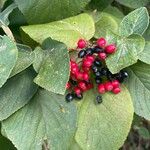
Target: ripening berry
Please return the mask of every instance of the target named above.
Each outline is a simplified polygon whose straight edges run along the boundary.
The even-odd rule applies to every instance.
[[[83,80],[88,81],[89,79],[89,74],[86,72],[84,72],[83,75]]]
[[[80,95],[82,92],[80,88],[79,87],[75,87],[74,90],[74,91],[76,95]]]
[[[94,87],[92,83],[88,83],[90,84],[87,84],[87,90],[89,90],[93,88]]]
[[[71,67],[71,73],[75,75],[79,70],[79,67],[77,66],[73,67]]]
[[[82,80],[83,78],[83,73],[79,71],[77,73],[76,71],[75,78],[78,80]]]
[[[112,92],[115,94],[117,94],[121,92],[121,90],[118,86],[117,88],[114,88]]]
[[[113,44],[109,45],[105,47],[105,52],[109,54],[111,54],[115,52],[116,50],[116,46]]]
[[[84,39],[80,39],[77,44],[78,48],[82,49],[86,47],[86,41]]]
[[[106,91],[112,91],[113,90],[113,86],[111,82],[107,82],[104,84]]]
[[[101,60],[105,60],[107,56],[108,55],[104,52],[100,53],[98,55],[100,59]]]
[[[82,91],[86,91],[87,89],[86,83],[82,81],[80,82],[79,82],[78,86]]]
[[[117,88],[121,85],[120,84],[118,80],[113,80],[112,83],[113,89],[116,88]]]
[[[88,56],[90,55],[86,56],[86,59],[91,61],[94,62],[95,58],[94,56]]]
[[[89,67],[87,68],[91,67],[93,62],[92,61],[88,59],[84,59],[83,62],[83,66],[85,67]]]
[[[77,67],[78,66],[77,63],[71,60],[70,63],[71,69],[73,67]]]
[[[105,88],[104,84],[99,84],[98,87],[98,91],[100,94],[104,94],[106,91],[105,92]]]
[[[85,67],[83,64],[82,66],[82,70],[86,72],[89,72],[90,71],[90,67]]]
[[[103,38],[99,38],[97,41],[97,45],[100,47],[105,47],[106,43],[106,40]]]
[[[66,84],[66,88],[67,90],[70,89],[71,85],[69,82]]]

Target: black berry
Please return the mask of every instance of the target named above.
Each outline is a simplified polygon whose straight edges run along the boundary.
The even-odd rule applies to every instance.
[[[78,101],[79,100],[83,99],[83,94],[82,93],[77,95],[76,93],[75,97]]]
[[[103,49],[96,46],[94,49],[94,53],[99,53],[105,51]]]
[[[96,84],[98,84],[102,83],[102,79],[98,77],[96,77],[95,80]]]
[[[78,54],[79,59],[80,58],[84,58],[82,57],[86,56],[86,51],[85,50],[81,50]]]
[[[129,76],[128,73],[128,72],[122,70],[120,73],[122,74],[120,75],[124,78],[127,78]]]
[[[115,75],[115,77],[120,83],[124,82],[124,78],[121,73],[119,73]]]
[[[75,97],[73,93],[68,93],[65,98],[67,102],[71,102]]]
[[[93,55],[93,49],[92,48],[88,48],[87,50],[86,48],[86,55]]]
[[[97,97],[96,95],[96,103],[100,104],[101,102],[102,104],[102,96],[98,95]]]
[[[107,73],[107,78],[110,82],[111,81],[114,79],[114,75],[109,71]]]
[[[99,71],[98,70],[95,74],[96,77],[101,77],[101,72]]]
[[[95,73],[99,71],[98,67],[94,65],[92,67],[93,72]]]
[[[94,65],[98,67],[101,67],[102,65],[101,61],[98,59],[97,58],[94,62]]]
[[[107,76],[108,72],[109,72],[108,68],[103,68],[101,69],[101,73],[103,76]]]

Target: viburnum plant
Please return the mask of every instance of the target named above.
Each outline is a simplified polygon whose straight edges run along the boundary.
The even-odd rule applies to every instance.
[[[0,35],[0,110],[1,134],[10,140],[14,146],[0,139],[0,144],[6,149],[32,150],[117,150],[122,146],[127,137],[131,127],[134,113],[150,121],[150,37],[149,14],[149,0],[110,0],[106,1],[100,0],[67,0],[69,1],[62,0],[58,2],[57,0],[42,0],[38,1],[32,0],[0,0]]]

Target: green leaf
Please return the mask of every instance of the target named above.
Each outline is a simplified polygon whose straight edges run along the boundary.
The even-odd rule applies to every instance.
[[[134,106],[135,112],[136,114],[145,118],[146,119],[150,120],[150,65],[140,62],[138,62],[138,63],[134,65],[128,70],[129,74],[129,78],[127,82],[128,83],[126,83],[132,98]]]
[[[108,30],[109,30],[115,33],[119,33],[118,32],[119,25],[123,17],[123,15],[119,10],[114,7],[109,7],[102,12],[96,12],[98,13],[97,16],[99,16],[95,23],[96,31],[94,36],[95,38],[104,37],[106,36]]]
[[[13,69],[10,76],[11,77],[19,73],[27,68],[33,63],[35,56],[34,52],[32,52],[31,48],[25,45],[19,44],[17,45],[18,51],[18,58],[14,68]]]
[[[144,7],[140,7],[142,8],[139,8],[133,11],[126,16],[125,16],[120,25],[119,32],[121,36],[130,36],[132,34],[143,34],[147,28],[149,24],[149,15],[147,9]]]
[[[128,6],[126,7],[137,8],[143,6],[149,5],[148,4],[150,1],[148,0],[115,0],[118,2],[123,5]]]
[[[145,45],[145,41],[143,37],[139,35],[132,35],[127,38],[124,37],[124,38],[114,35],[114,36],[108,38],[118,37],[117,38],[116,42],[117,50],[115,53],[111,55],[106,59],[106,63],[111,72],[115,74],[116,73],[120,71],[120,70],[129,66],[137,62],[138,58],[138,54],[143,51]],[[111,40],[109,39],[109,41],[113,41]]]
[[[0,13],[0,26],[4,25],[7,26],[9,25],[9,21],[8,18],[10,14],[17,6],[16,4],[12,4],[8,6],[4,11]]]
[[[120,94],[116,95],[109,93],[104,94],[103,97],[103,103],[99,105],[95,105],[94,100],[95,102],[95,98],[96,92],[92,91],[87,92],[84,96],[83,102],[81,106],[79,114],[78,127],[75,138],[77,142],[81,147],[82,149],[91,150],[115,150],[120,148],[124,142],[128,133],[130,129],[133,117],[133,110],[132,101],[129,93],[127,89],[123,87],[122,86],[122,91]]]
[[[23,27],[22,28],[23,31],[30,36],[30,38],[34,40],[39,43],[42,43],[45,39],[50,37],[55,40],[65,43],[68,47],[69,48],[74,48],[77,46],[77,42],[80,38],[84,38],[87,40],[91,39],[94,35],[95,30],[94,23],[93,19],[87,14],[80,14],[80,15],[62,20],[46,24],[38,25],[25,26]]]
[[[28,22],[28,23],[33,24],[42,23],[46,23],[51,21],[60,20],[64,18],[65,18],[76,15],[81,12],[86,5],[91,1],[89,0],[79,0],[73,1],[75,0],[63,0],[59,1],[55,0],[45,0],[39,1],[29,0],[23,1],[25,0],[15,0],[15,1],[19,8],[26,18]],[[43,11],[44,9],[44,13]]]
[[[40,47],[36,47],[34,51],[35,57],[33,64],[33,66],[34,70],[38,73],[46,57],[47,58],[49,56],[50,52],[49,50],[44,50]]]
[[[48,39],[44,41],[43,45],[52,45],[52,47],[45,47],[49,50],[49,54],[47,58],[46,57],[40,68],[38,76],[35,78],[34,82],[43,88],[49,91],[60,94],[64,94],[66,90],[66,85],[69,79],[70,71],[70,62],[68,50],[65,44],[53,40],[49,38]]]
[[[88,6],[88,7],[92,9],[96,9],[100,11],[104,10],[105,8],[113,2],[113,0],[91,0],[91,1]]]
[[[73,141],[74,133],[76,129],[76,120],[77,114],[75,105],[72,103],[69,104],[65,102],[64,97],[41,89],[30,102],[29,104],[28,104],[6,120],[2,122],[2,129],[10,140],[11,140],[18,150],[30,150],[28,149],[37,150],[41,150],[44,142],[44,140],[47,144],[48,149],[55,150],[65,150],[69,149],[70,145]]]
[[[34,76],[35,78],[35,73],[32,72],[32,70],[25,70],[25,71],[19,74],[8,80],[0,90],[0,111],[0,120],[3,120],[7,118],[11,115],[16,111],[22,107],[29,102],[29,101],[35,93],[37,91],[37,87],[33,82]]]
[[[145,47],[143,51],[139,54],[139,60],[140,60],[145,63],[150,64],[150,41],[147,41],[145,45]]]
[[[145,39],[145,40],[150,41],[150,23],[149,26],[145,32],[143,36]]]
[[[0,35],[0,87],[2,87],[2,86],[7,80],[8,79],[13,68],[14,67],[17,60],[18,55],[18,51],[16,46],[15,44],[9,37],[5,36],[1,37]]]

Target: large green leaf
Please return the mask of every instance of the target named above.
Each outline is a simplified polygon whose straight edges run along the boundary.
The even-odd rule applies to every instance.
[[[97,38],[101,37],[105,37],[108,30],[112,31],[116,33],[118,33],[118,31],[119,25],[123,17],[123,15],[119,10],[114,7],[109,7],[102,12],[97,12],[95,13],[99,13],[95,15],[98,16],[96,19],[95,25],[96,29],[94,37]]]
[[[29,102],[29,101],[35,93],[37,91],[37,87],[36,84],[33,83],[33,80],[35,76],[35,73],[32,72],[32,70],[25,70],[25,71],[19,74],[8,80],[0,90],[0,111],[0,120],[4,120],[5,119],[11,115],[16,111],[22,107]]]
[[[128,6],[126,7],[137,8],[142,6],[146,6],[150,1],[148,0],[115,0],[118,2],[123,5]]]
[[[124,142],[128,133],[129,132],[133,117],[133,110],[132,101],[129,93],[127,89],[123,87],[122,86],[122,91],[120,94],[116,95],[109,93],[104,94],[103,99],[103,103],[99,105],[95,105],[94,100],[95,102],[96,93],[98,93],[91,90],[84,95],[84,100],[81,106],[79,114],[78,128],[75,137],[77,142],[81,147],[82,149],[87,150],[115,150],[120,148]]]
[[[17,148],[19,150],[41,150],[45,140],[45,142],[51,150],[68,150],[73,140],[75,129],[76,131],[76,116],[77,114],[75,105],[72,103],[69,104],[65,102],[64,97],[41,89],[38,92],[29,104],[28,104],[6,120],[2,122],[2,129],[5,134],[13,143]]]
[[[150,41],[147,41],[145,45],[145,47],[143,51],[139,54],[139,60],[143,61],[145,63],[150,64]]]
[[[54,0],[42,0],[38,1],[34,0],[29,0],[23,1],[25,0],[15,0],[15,1],[19,8],[26,18],[27,20],[30,24],[45,23],[52,21],[58,20],[62,20],[61,19],[76,15],[77,14],[87,5],[90,0],[75,0],[77,1],[71,0],[60,0],[62,1]],[[43,11],[44,9],[44,13]]]
[[[114,41],[111,38],[114,38],[116,41],[117,51],[113,54],[109,56],[106,60],[106,63],[108,67],[112,73],[116,73],[120,71],[120,70],[133,64],[137,62],[138,58],[138,54],[143,51],[145,45],[145,41],[143,37],[139,35],[132,35],[128,37],[129,38],[117,36],[113,34],[113,36],[111,37],[111,35],[108,35],[108,38],[107,38],[109,42]]]
[[[144,7],[140,7],[142,8],[139,8],[133,11],[126,16],[125,16],[120,25],[119,31],[121,36],[128,36],[132,34],[143,34],[147,28],[149,24],[149,15],[147,9]]]
[[[68,50],[65,44],[53,40],[49,38],[48,39],[44,41],[43,45],[47,46],[45,47],[49,52],[48,56],[44,59],[39,71],[39,73],[35,79],[34,82],[43,88],[49,91],[60,94],[64,94],[66,90],[66,85],[69,79],[70,71],[70,62]],[[39,58],[37,57],[36,57],[37,59]]]
[[[15,75],[29,67],[34,61],[35,56],[34,52],[32,52],[31,48],[25,45],[19,44],[17,45],[18,51],[18,58],[14,68],[13,69],[10,76],[11,77]]]
[[[150,120],[150,65],[140,62],[138,62],[138,63],[132,66],[128,71],[130,76],[128,81],[127,82],[127,86],[129,90],[133,101],[135,112],[137,114],[140,116],[144,117],[146,119]]]
[[[70,48],[74,48],[77,46],[77,42],[80,38],[84,38],[88,40],[92,38],[94,35],[95,30],[93,18],[87,14],[80,14],[80,15],[62,20],[46,24],[37,25],[33,25],[27,26],[22,27],[22,30],[27,34],[34,40],[39,43],[42,43],[46,38],[50,37],[55,40],[57,40],[64,43]]]
[[[0,35],[0,87],[2,87],[2,86],[6,81],[8,79],[13,68],[14,67],[17,60],[18,55],[18,51],[16,46],[15,44],[9,37],[5,36],[1,37]]]

